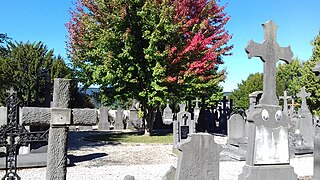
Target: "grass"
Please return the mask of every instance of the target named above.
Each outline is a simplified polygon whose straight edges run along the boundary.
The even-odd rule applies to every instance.
[[[88,139],[102,141],[106,141],[114,143],[137,143],[156,144],[168,144],[172,143],[173,139],[172,133],[161,135],[150,136],[146,135],[139,135],[139,133],[137,132],[113,132],[115,133],[111,133],[92,135],[86,138]]]

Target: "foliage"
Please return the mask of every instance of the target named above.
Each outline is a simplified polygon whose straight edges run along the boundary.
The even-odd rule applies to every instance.
[[[70,39],[68,43],[69,53],[75,66],[79,71],[77,75],[86,86],[93,84],[101,85],[103,104],[112,103],[116,100],[125,102],[134,97],[140,102],[144,117],[148,122],[148,128],[152,128],[152,112],[168,98],[174,101],[183,100],[190,96],[194,97],[209,95],[212,100],[217,99],[217,92],[222,90],[217,84],[224,79],[224,71],[218,72],[218,65],[223,63],[222,56],[227,55],[232,47],[226,45],[231,36],[225,31],[224,26],[229,19],[223,11],[225,7],[220,7],[213,1],[201,0],[197,1],[163,0],[125,0],[118,1],[88,0],[79,0],[76,4],[76,9],[71,11],[72,18],[67,25]]]
[[[32,43],[12,42],[8,42],[7,49],[6,47],[7,55],[5,56],[0,56],[0,85],[1,83],[0,92],[0,99],[2,104],[7,96],[5,91],[13,87],[18,93],[18,95],[22,101],[22,105],[31,106],[50,106],[53,78],[63,77],[70,78],[72,74],[70,70],[66,65],[60,56],[56,57],[53,54],[53,50],[48,50],[46,46],[42,42]]]
[[[249,105],[249,94],[256,91],[262,91],[263,89],[263,74],[261,73],[256,73],[254,74],[250,74],[247,79],[238,84],[238,89],[234,90],[230,96],[230,98],[234,100],[234,106],[238,108],[247,109]]]
[[[313,51],[312,56],[309,61],[308,61],[303,64],[304,66],[302,70],[301,85],[301,87],[306,87],[306,91],[310,93],[311,93],[311,95],[307,100],[307,104],[314,114],[320,114],[320,84],[319,86],[320,81],[319,80],[312,71],[312,68],[315,66],[316,62],[320,62],[320,31],[319,34],[316,36],[311,44],[313,45]]]

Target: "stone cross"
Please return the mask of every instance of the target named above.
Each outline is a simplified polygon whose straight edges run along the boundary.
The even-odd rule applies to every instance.
[[[288,114],[288,105],[287,101],[288,99],[292,99],[292,97],[291,96],[287,96],[287,91],[284,91],[284,96],[280,96],[279,98],[284,100],[283,109],[283,113]]]
[[[309,111],[308,108],[306,101],[306,98],[310,96],[311,94],[312,93],[307,93],[304,86],[303,88],[302,86],[301,91],[296,95],[302,99],[301,111],[303,112],[304,111]]]
[[[263,94],[259,104],[278,105],[278,100],[276,96],[276,64],[278,60],[282,60],[288,63],[291,62],[293,55],[290,45],[289,47],[280,47],[276,41],[276,35],[277,25],[273,21],[269,21],[266,23],[262,24],[264,31],[264,40],[262,44],[255,43],[254,41],[250,40],[245,50],[250,60],[253,57],[260,57],[264,64],[263,87]]]
[[[315,128],[314,146],[314,170],[313,179],[316,180],[320,180],[320,124],[319,120],[317,120]],[[318,61],[315,66],[312,70],[319,79],[320,79],[320,64]]]
[[[256,57],[260,57],[264,64],[263,94],[259,102],[249,114],[247,118],[248,122],[248,140],[246,160],[246,164],[243,168],[242,172],[238,177],[239,180],[265,180],[270,179],[270,174],[278,174],[272,177],[273,180],[279,180],[286,179],[290,180],[297,179],[297,177],[292,166],[290,166],[289,150],[288,131],[289,118],[288,115],[283,113],[276,96],[276,64],[279,59],[289,63],[293,55],[290,46],[286,48],[279,47],[276,41],[276,32],[277,26],[271,21],[266,22],[268,23],[263,24],[265,35],[263,44],[257,44],[251,40],[245,50],[248,54],[248,58]]]
[[[97,124],[97,114],[95,109],[68,109],[70,98],[70,80],[66,79],[61,79],[59,78],[54,80],[53,103],[52,108],[48,108],[26,107],[22,108],[22,125],[50,125],[49,133],[47,162],[46,179],[49,180],[65,180],[66,176],[67,168],[66,169],[67,161],[67,136],[68,130],[70,125],[89,125],[89,126]]]

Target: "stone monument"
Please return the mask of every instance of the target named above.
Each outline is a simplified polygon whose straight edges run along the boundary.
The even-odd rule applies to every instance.
[[[287,96],[287,91],[284,91],[284,95],[279,97],[281,99],[283,99],[283,113],[287,115],[289,114],[288,109],[288,105],[287,101],[288,99],[292,99],[292,96]]]
[[[314,146],[314,171],[313,180],[320,180],[320,122],[318,118],[315,123],[315,129]],[[313,71],[320,80],[320,64],[318,61],[317,63],[313,69],[312,69]]]
[[[307,148],[313,149],[314,133],[313,121],[311,112],[310,111],[306,102],[306,98],[311,95],[311,93],[307,93],[305,89],[305,87],[302,87],[300,92],[297,95],[298,98],[299,96],[302,100],[302,102],[300,110],[300,116],[299,120],[297,124],[297,129],[299,129],[302,135],[303,141],[303,146],[305,146]]]
[[[219,155],[222,149],[220,145],[216,144],[214,140],[214,136],[207,133],[195,133],[191,134],[187,141],[178,144],[178,147],[181,152],[179,156],[177,168],[175,174],[175,180],[219,180]]]
[[[263,93],[259,103],[247,118],[250,130],[248,140],[246,164],[243,168],[242,172],[239,176],[239,180],[292,180],[297,179],[297,177],[292,166],[290,166],[288,135],[288,126],[289,120],[288,116],[281,111],[282,108],[279,106],[279,102],[276,96],[276,64],[279,60],[283,60],[287,63],[291,61],[293,54],[290,47],[280,47],[276,41],[276,34],[277,26],[273,21],[269,21],[261,25],[264,27],[264,40],[262,44],[258,44],[251,40],[245,50],[249,58],[256,57],[260,57],[264,64]]]

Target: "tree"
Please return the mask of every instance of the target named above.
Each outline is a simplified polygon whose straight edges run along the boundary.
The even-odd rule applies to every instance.
[[[261,73],[257,73],[253,74],[250,74],[247,79],[238,84],[238,88],[231,93],[230,98],[234,100],[234,105],[236,108],[247,109],[249,106],[249,94],[256,91],[262,91],[263,89],[263,74]]]
[[[41,42],[34,43],[8,42],[7,49],[6,47],[7,55],[0,58],[0,82],[1,86],[0,93],[0,99],[3,104],[7,94],[4,92],[11,87],[18,91],[18,95],[21,100],[23,105],[32,106],[50,106],[53,78],[71,77],[72,74],[70,68],[68,68],[60,56],[56,57],[53,54],[53,50],[48,50],[46,46]]]
[[[303,64],[302,75],[300,83],[301,83],[301,87],[306,87],[306,91],[312,94],[311,95],[308,99],[307,97],[307,103],[310,109],[315,114],[319,114],[320,112],[320,84],[319,86],[320,81],[319,80],[312,71],[312,69],[318,61],[319,63],[320,61],[320,31],[319,33],[314,39],[311,44],[312,44],[313,48],[312,56],[309,61],[308,61]]]
[[[277,81],[277,85],[276,92],[278,97],[283,95],[284,91],[287,91],[288,95],[296,95],[301,89],[301,79],[302,73],[303,75],[302,69],[304,66],[302,62],[297,58],[294,58],[291,63],[287,64],[286,63],[282,64],[279,64],[277,68],[277,75],[276,79]]]
[[[196,1],[162,0],[125,0],[121,1],[79,0],[76,4],[76,9],[71,11],[72,18],[68,24],[69,38],[68,46],[71,59],[77,69],[80,80],[86,85],[99,84],[105,96],[118,101],[134,98],[139,101],[150,132],[152,127],[153,112],[167,97],[175,101],[187,99],[187,96],[204,96],[208,94],[210,98],[214,99],[221,90],[218,83],[224,79],[224,72],[217,72],[218,65],[223,63],[222,56],[227,55],[232,47],[226,45],[231,36],[225,31],[224,26],[229,19],[223,11],[225,7],[220,7],[213,1],[200,0]],[[102,97],[105,102],[107,97]]]

